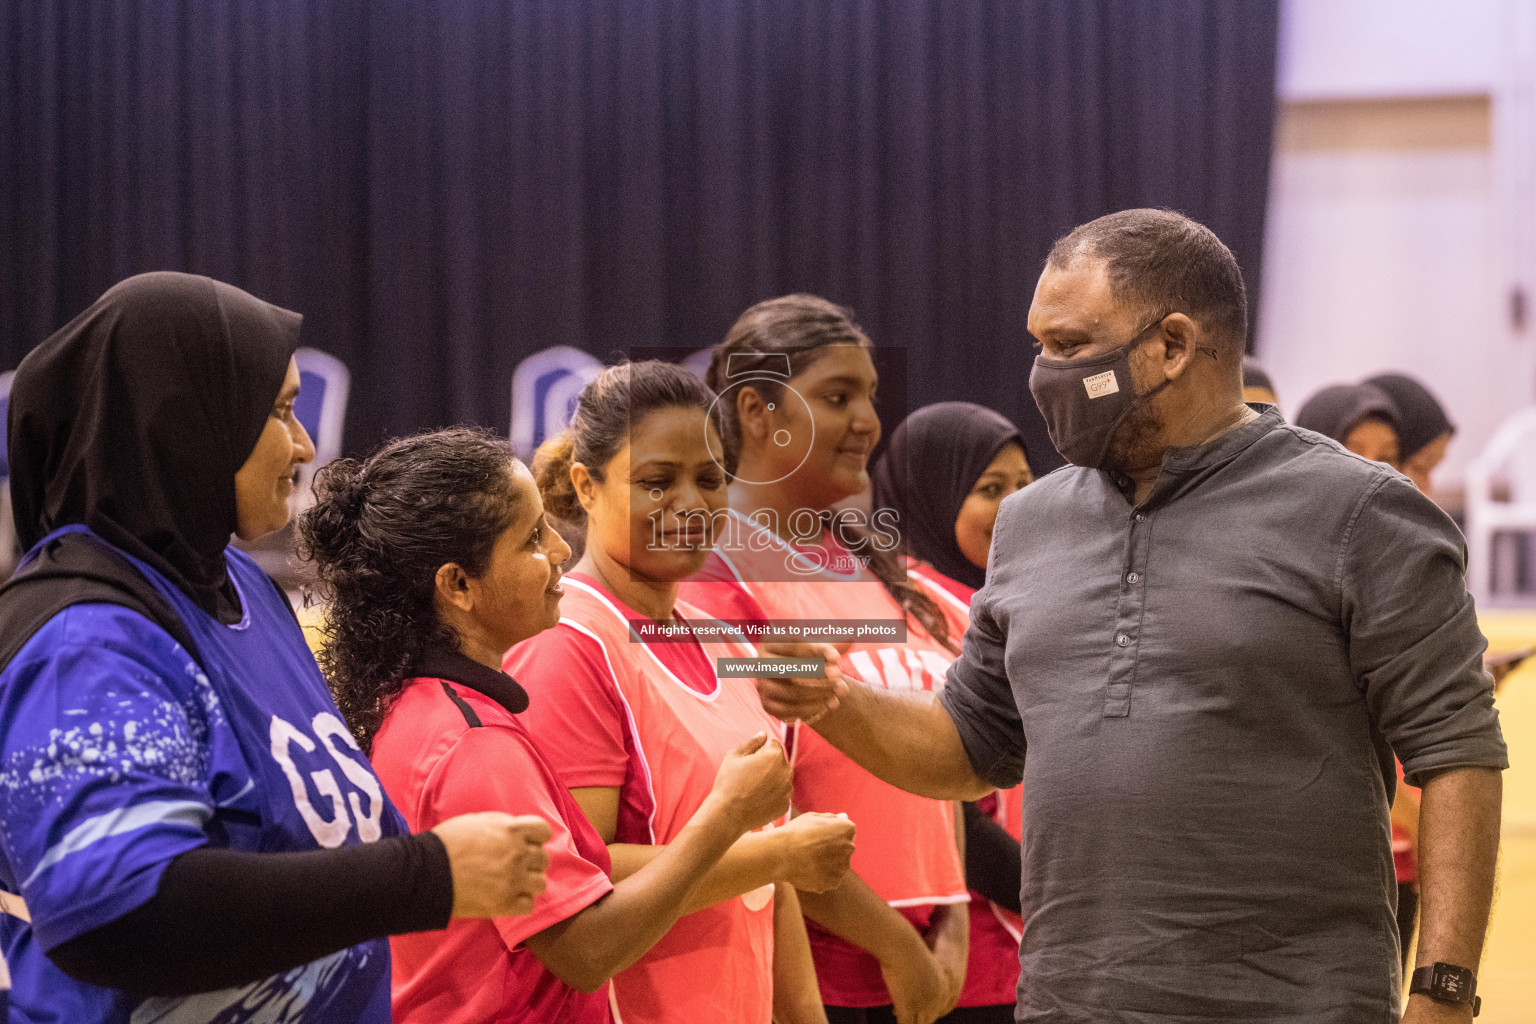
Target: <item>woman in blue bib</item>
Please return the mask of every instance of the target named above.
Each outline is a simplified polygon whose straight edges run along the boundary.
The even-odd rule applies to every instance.
[[[31,353],[17,371],[10,400],[8,441],[17,532],[29,552],[0,597],[0,941],[12,975],[10,1021],[31,1024],[275,1024],[390,1021],[388,935],[443,927],[452,916],[485,917],[527,912],[543,884],[545,822],[499,814],[468,815],[412,837],[338,713],[285,597],[246,555],[228,546],[231,532],[249,540],[284,526],[296,468],[314,457],[312,443],[292,413],[300,379],[293,359],[301,317],[207,278],[156,272],[125,280]]]

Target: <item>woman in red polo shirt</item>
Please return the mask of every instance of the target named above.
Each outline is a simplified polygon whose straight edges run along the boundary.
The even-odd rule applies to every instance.
[[[967,616],[900,569],[889,524],[837,506],[868,488],[867,461],[882,432],[874,401],[878,380],[869,340],[842,308],[813,295],[790,295],[760,303],[742,314],[712,359],[708,383],[719,396],[731,512],[705,567],[680,595],[720,618],[748,617],[732,607],[731,587],[744,587],[773,620],[873,620],[905,623],[905,640],[868,636],[842,648],[841,671],[871,686],[935,690],[958,651]],[[860,828],[850,879],[832,893],[802,901],[823,997],[832,1024],[859,1024],[894,1019],[926,1024],[954,1007],[964,983],[968,942],[968,896],[956,834],[959,816],[954,804],[909,795],[873,777],[812,731],[796,727],[791,737],[796,811],[846,811]]]
[[[907,417],[892,434],[886,450],[871,469],[873,510],[888,510],[900,525],[901,549],[909,576],[924,582],[935,597],[968,617],[970,597],[983,585],[992,533],[1002,499],[1033,481],[1017,428],[999,413],[973,403],[947,402],[923,407]],[[970,936],[966,981],[955,1010],[940,1020],[945,1024],[1012,1024],[1019,977],[1022,793],[1019,786],[965,805],[966,876],[971,895]]]
[[[586,524],[584,556],[566,577],[560,624],[508,651],[504,667],[527,686],[534,700],[528,718],[551,762],[610,849],[616,879],[625,877],[677,841],[679,827],[694,814],[721,757],[744,737],[765,729],[782,736],[782,726],[763,711],[752,679],[716,677],[717,658],[753,656],[752,645],[693,631],[706,616],[677,598],[678,583],[702,565],[726,497],[718,434],[708,413],[715,396],[678,365],[654,361],[612,366],[582,391],[570,430],[540,453],[540,481],[547,507],[563,521]],[[853,824],[825,813],[806,817],[739,842],[685,908],[689,911],[651,951],[614,979],[615,1005],[624,1024],[767,1024],[824,1022],[796,891],[831,889],[845,875],[853,849]]]
[[[742,835],[784,813],[791,777],[780,746],[765,727],[740,737],[672,842],[643,868],[612,884],[606,848],[558,780],[519,717],[529,706],[527,693],[498,667],[508,646],[556,623],[562,593],[559,566],[570,550],[546,524],[535,482],[504,441],[479,431],[455,429],[394,441],[366,460],[335,462],[319,475],[317,503],[300,522],[303,546],[315,560],[322,589],[331,600],[321,656],[342,710],[392,799],[416,831],[458,814],[488,811],[535,814],[549,822],[547,887],[526,917],[454,921],[447,929],[392,938],[394,1020],[408,1024],[606,1024],[612,1020],[607,982],[666,933],[712,867]]]

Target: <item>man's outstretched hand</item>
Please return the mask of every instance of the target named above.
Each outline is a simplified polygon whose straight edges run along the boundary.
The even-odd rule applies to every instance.
[[[762,676],[757,679],[757,687],[763,706],[769,713],[786,722],[802,721],[811,724],[839,706],[842,697],[847,694],[849,685],[841,673],[839,648],[830,643],[768,642],[758,648],[759,658],[826,659],[826,678]]]
[[[766,642],[758,646],[758,661],[777,658],[826,659],[825,678],[766,675],[756,678],[762,704],[769,713],[786,722],[803,722],[868,772],[895,787],[933,799],[977,800],[992,790],[991,784],[977,777],[953,720],[932,691],[897,692],[842,674],[838,645]]]

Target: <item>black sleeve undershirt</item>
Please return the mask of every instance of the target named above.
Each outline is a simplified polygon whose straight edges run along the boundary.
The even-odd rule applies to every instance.
[[[447,927],[454,895],[447,852],[438,836],[427,832],[336,849],[275,853],[256,853],[204,847],[179,855],[166,867],[154,897],[125,915],[52,948],[46,955],[66,974],[89,984],[146,995],[181,996],[248,984],[374,938]]]
[[[972,802],[964,802],[965,846],[965,870],[967,885],[997,905],[1016,913],[1020,913],[1021,846],[1007,831],[990,817],[980,812]]]

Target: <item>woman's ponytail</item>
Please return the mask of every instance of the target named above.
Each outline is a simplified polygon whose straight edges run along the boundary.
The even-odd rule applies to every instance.
[[[544,442],[535,453],[531,466],[547,515],[576,524],[585,524],[586,514],[576,494],[570,471],[575,461],[573,432],[569,428]]]
[[[307,512],[302,534],[307,556],[331,564],[339,564],[347,560],[348,553],[355,545],[358,521],[366,495],[362,463],[355,458],[333,460],[318,472],[313,483],[315,502]]]
[[[568,429],[541,444],[532,461],[531,467],[546,513],[552,524],[571,549],[571,553],[565,565],[566,570],[578,562],[584,554],[586,538],[587,516],[577,496],[571,476],[571,469],[575,461],[575,436],[573,430]]]

